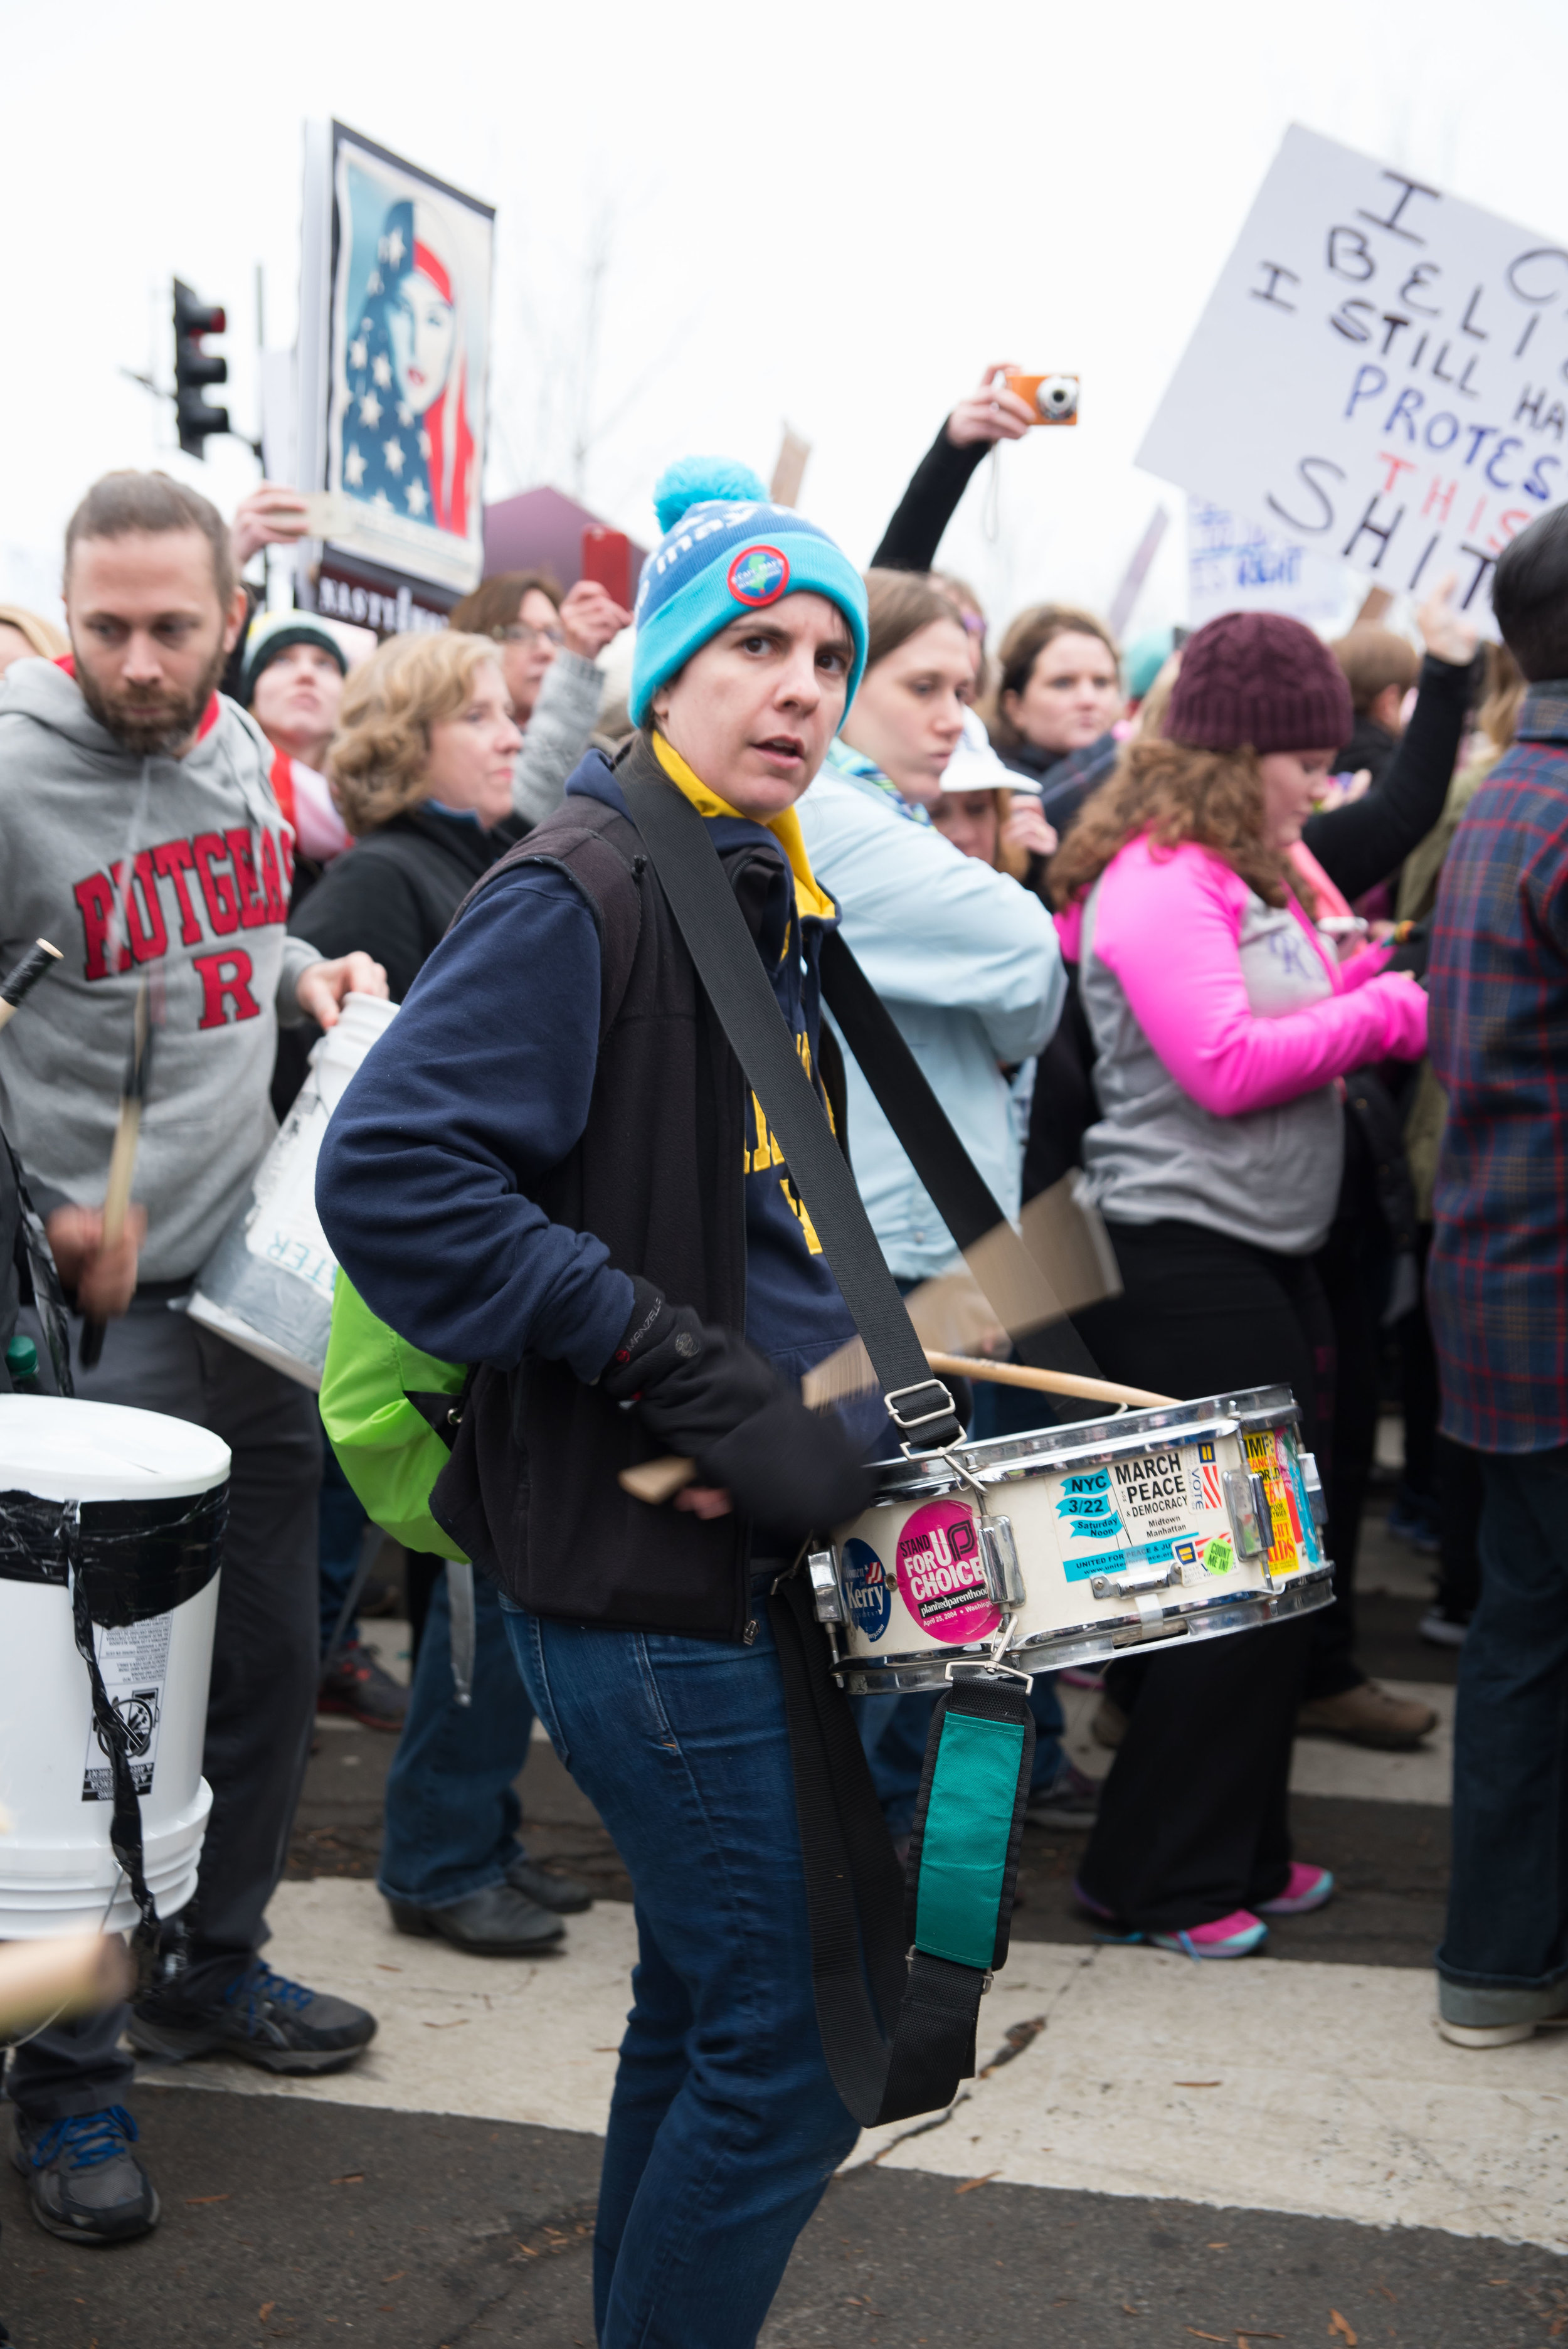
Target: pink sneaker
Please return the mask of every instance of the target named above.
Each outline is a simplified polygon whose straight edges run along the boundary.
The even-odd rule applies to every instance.
[[[1150,1933],[1146,1937],[1152,1945],[1198,1960],[1239,1958],[1250,1953],[1267,1937],[1268,1927],[1249,1911],[1241,1910],[1217,1920],[1175,1933]]]
[[[1332,1871],[1301,1863],[1292,1863],[1284,1889],[1274,1899],[1260,1904],[1260,1912],[1268,1915],[1299,1915],[1319,1909],[1333,1896],[1335,1880]]]

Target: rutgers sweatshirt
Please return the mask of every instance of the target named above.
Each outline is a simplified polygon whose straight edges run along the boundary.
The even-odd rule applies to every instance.
[[[132,1191],[150,1218],[139,1269],[144,1281],[181,1281],[197,1273],[242,1197],[276,1129],[268,1097],[279,1024],[298,1021],[295,986],[316,949],[285,934],[293,842],[267,780],[273,752],[255,723],[233,703],[214,695],[194,743],[183,759],[125,751],[94,717],[67,670],[40,658],[15,662],[0,682],[0,967],[6,968],[40,935],[64,954],[0,1034],[0,1121],[30,1173],[79,1205],[102,1203],[140,982],[147,978],[157,1031]],[[117,906],[128,859],[130,870],[121,922]]]

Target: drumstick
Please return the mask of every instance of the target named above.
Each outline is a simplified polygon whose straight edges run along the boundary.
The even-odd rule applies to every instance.
[[[1082,1375],[949,1354],[926,1349],[926,1359],[933,1370],[944,1376],[955,1376],[1134,1407],[1162,1407],[1180,1400],[1168,1395]],[[693,1480],[696,1473],[695,1461],[677,1455],[667,1455],[624,1469],[617,1481],[629,1495],[652,1506],[664,1505]]]
[[[25,954],[0,985],[0,1029],[8,1022],[26,995],[55,962],[63,958],[61,951],[40,937]]]
[[[137,999],[131,1051],[126,1073],[110,1161],[103,1209],[102,1249],[116,1247],[122,1238],[129,1206],[140,1124],[151,1057],[151,1030],[149,1019],[147,986],[144,980]],[[93,1368],[101,1357],[106,1324],[89,1317],[84,1320],[79,1353],[83,1368]]]

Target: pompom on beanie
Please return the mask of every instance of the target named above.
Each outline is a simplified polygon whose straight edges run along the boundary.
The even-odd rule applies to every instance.
[[[634,726],[643,724],[654,694],[708,640],[733,621],[796,592],[815,592],[837,605],[848,625],[855,649],[846,703],[851,702],[865,665],[868,636],[867,602],[863,580],[829,535],[791,509],[772,504],[761,481],[749,468],[726,459],[696,457],[680,460],[664,473],[654,494],[663,537],[644,567],[635,602],[636,634],[628,710]]]
[[[1300,621],[1276,613],[1230,613],[1206,623],[1187,641],[1162,730],[1170,740],[1216,751],[1249,745],[1258,752],[1336,749],[1349,741],[1355,723],[1346,676],[1326,646]]]

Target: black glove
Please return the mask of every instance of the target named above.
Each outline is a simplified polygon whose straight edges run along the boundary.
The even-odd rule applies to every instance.
[[[791,1534],[831,1527],[868,1504],[873,1483],[834,1415],[809,1412],[797,1393],[740,1335],[702,1322],[691,1309],[674,1305],[652,1284],[634,1275],[634,1302],[628,1328],[599,1381],[612,1400],[633,1402],[650,1434],[673,1451],[694,1458],[703,1483],[729,1489],[739,1510],[771,1530]]]

